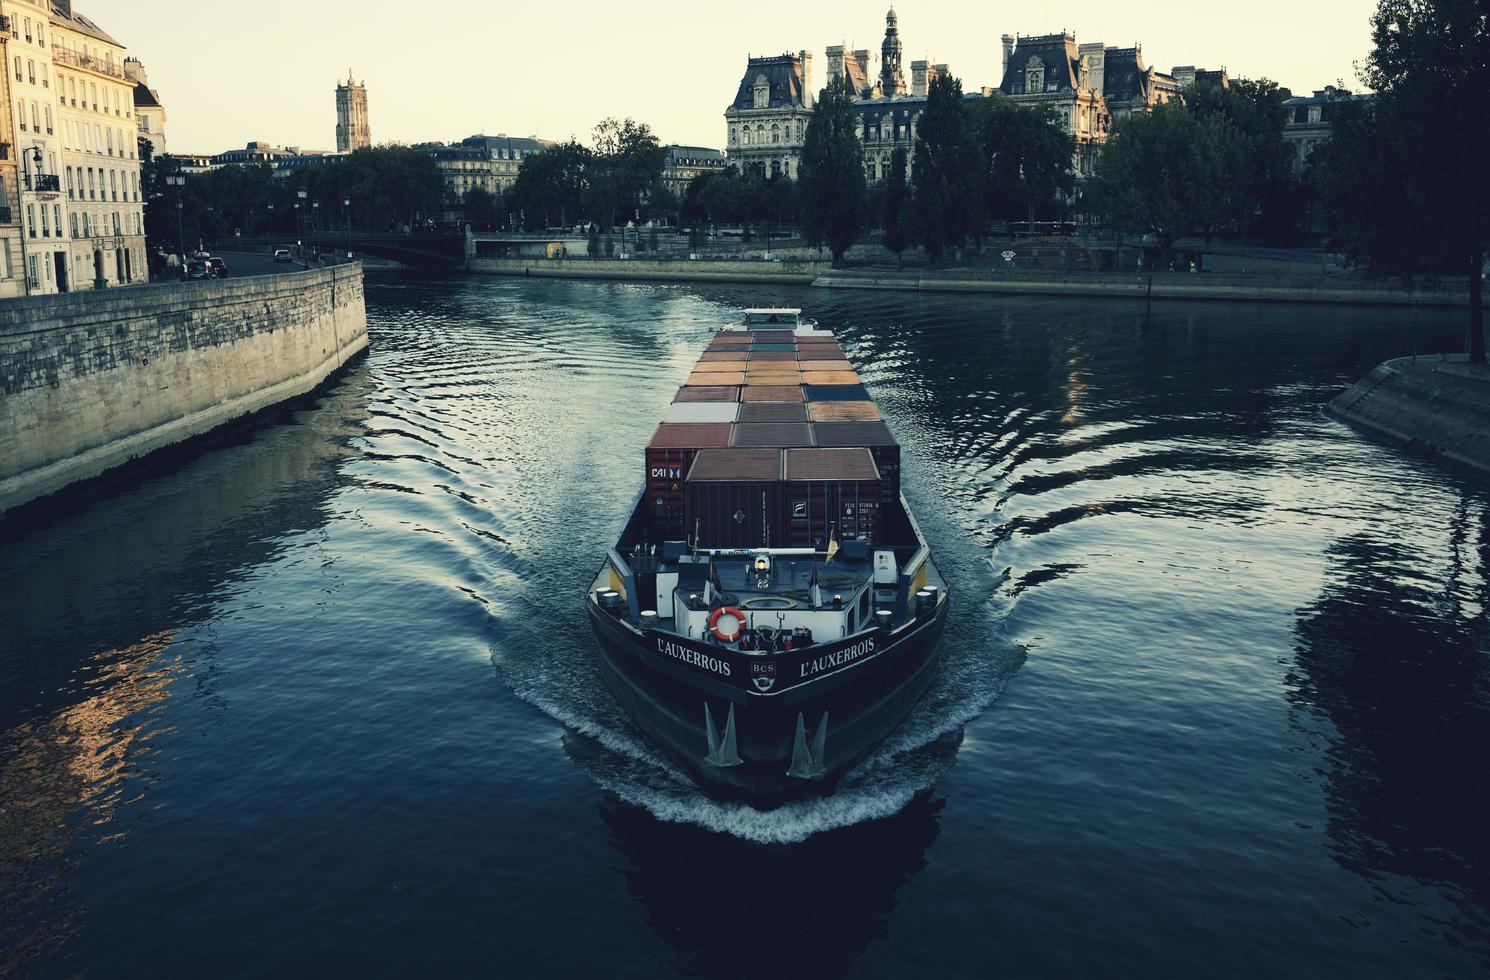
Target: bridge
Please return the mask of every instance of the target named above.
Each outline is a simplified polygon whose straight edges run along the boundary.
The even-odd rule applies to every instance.
[[[347,251],[392,260],[414,267],[430,269],[454,269],[464,266],[466,241],[463,234],[451,232],[402,234],[392,232],[344,231],[324,229],[309,231],[299,238],[293,235],[226,237],[212,243],[216,248],[244,251],[262,251],[267,253],[279,248],[290,248],[302,240],[307,249],[327,253]]]

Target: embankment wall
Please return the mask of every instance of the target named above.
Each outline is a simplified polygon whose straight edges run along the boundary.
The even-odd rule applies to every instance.
[[[350,265],[280,275],[176,284],[157,284],[0,302],[0,514],[242,418],[312,392],[368,345],[361,268]]]
[[[796,259],[723,261],[719,260],[640,260],[509,258],[469,258],[466,268],[473,273],[539,278],[620,280],[636,282],[721,282],[808,285],[829,269],[828,262]]]
[[[1440,458],[1490,479],[1490,368],[1467,366],[1462,355],[1454,358],[1403,358],[1385,362],[1331,402],[1326,410],[1334,417],[1355,426],[1379,440],[1416,454]]]

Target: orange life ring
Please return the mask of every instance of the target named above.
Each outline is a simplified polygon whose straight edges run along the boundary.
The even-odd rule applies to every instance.
[[[723,606],[714,611],[708,619],[708,627],[715,637],[721,641],[728,643],[733,642],[740,637],[747,621],[744,613],[735,607]],[[726,614],[733,616],[737,621],[738,625],[732,634],[725,634],[717,626],[719,619]]]

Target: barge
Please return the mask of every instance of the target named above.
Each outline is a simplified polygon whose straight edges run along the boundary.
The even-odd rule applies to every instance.
[[[644,488],[588,591],[587,608],[598,643],[598,668],[606,686],[645,735],[709,794],[770,807],[795,797],[827,793],[901,723],[928,689],[940,665],[939,643],[950,604],[949,590],[900,491],[900,448],[832,333],[802,320],[799,309],[747,310],[742,323],[717,332],[646,447]]]

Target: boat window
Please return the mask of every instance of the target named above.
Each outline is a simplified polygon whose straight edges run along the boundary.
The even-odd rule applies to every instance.
[[[870,590],[865,589],[860,598],[859,607],[859,616],[861,620],[867,620],[869,615],[870,595]]]

